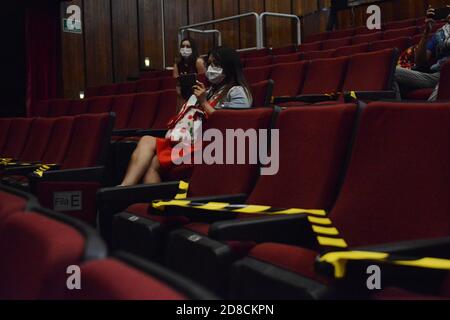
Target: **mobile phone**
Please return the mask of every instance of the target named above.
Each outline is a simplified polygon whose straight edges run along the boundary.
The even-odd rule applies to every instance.
[[[180,75],[179,78],[179,82],[181,90],[181,94],[183,98],[187,100],[188,99],[193,95],[193,88],[197,83],[197,75],[195,74],[188,74],[184,75]]]

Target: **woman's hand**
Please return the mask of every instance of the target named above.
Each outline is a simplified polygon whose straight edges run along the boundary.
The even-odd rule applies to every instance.
[[[198,81],[197,80],[197,84],[194,86],[193,87],[194,91],[194,95],[197,97],[198,101],[202,106],[207,102],[206,93],[206,88],[204,84]]]

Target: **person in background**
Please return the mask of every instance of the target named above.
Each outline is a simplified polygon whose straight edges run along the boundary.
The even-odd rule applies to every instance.
[[[348,3],[348,0],[331,0],[331,5],[329,18],[326,30],[331,31],[338,26],[338,12],[341,10],[346,8]]]
[[[216,110],[225,108],[234,109],[250,108],[252,104],[252,98],[249,87],[243,73],[240,57],[234,48],[218,47],[210,51],[206,76],[211,85],[208,90],[203,83],[199,82],[193,87],[194,94],[185,102],[177,116],[168,123],[169,130],[164,138],[156,138],[148,135],[142,138],[132,156],[125,178],[120,186],[130,186],[135,185],[142,181],[143,183],[150,184],[161,182],[161,175],[175,166],[173,149],[181,143],[185,144],[190,152],[185,153],[183,147],[182,154],[176,148],[177,159],[183,158],[193,155],[195,140],[202,122],[206,121]]]
[[[187,74],[202,74],[206,73],[205,62],[203,59],[199,57],[197,46],[194,40],[189,38],[186,38],[181,41],[179,54],[175,62],[173,72],[173,77],[177,79],[180,75]]]
[[[422,38],[417,47],[415,53],[415,67],[412,69],[397,67],[395,75],[395,80],[394,89],[397,93],[397,99],[401,99],[400,91],[406,91],[427,88],[434,88],[433,92],[428,101],[436,101],[439,89],[440,73],[441,67],[448,61],[450,61],[450,14],[447,18],[447,23],[434,34],[431,33],[435,21],[434,17],[435,11],[431,6],[427,12],[427,17]],[[436,63],[432,64],[433,60]]]

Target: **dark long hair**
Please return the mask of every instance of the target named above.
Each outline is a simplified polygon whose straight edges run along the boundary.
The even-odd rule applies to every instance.
[[[226,92],[233,86],[242,86],[246,92],[249,99],[251,102],[252,98],[250,88],[244,74],[240,57],[236,50],[231,48],[218,46],[212,49],[209,53],[223,69],[225,76],[225,81],[228,85]]]
[[[192,51],[192,55],[186,59],[182,57],[180,52],[178,52],[178,54],[175,62],[176,62],[177,65],[183,64],[181,63],[186,64],[190,66],[195,66],[198,58],[199,58],[199,54],[197,45],[195,41],[191,38],[190,37],[186,37],[180,42],[179,47],[180,50],[184,41],[189,41]]]

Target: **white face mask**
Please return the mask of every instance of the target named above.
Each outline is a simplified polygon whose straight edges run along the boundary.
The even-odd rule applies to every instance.
[[[180,51],[181,56],[185,58],[187,58],[191,56],[192,54],[192,48],[181,48]]]
[[[209,66],[207,70],[206,75],[207,79],[213,84],[218,84],[222,82],[225,78],[225,76],[223,73],[223,69],[219,67],[217,67]]]

